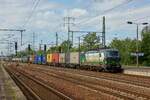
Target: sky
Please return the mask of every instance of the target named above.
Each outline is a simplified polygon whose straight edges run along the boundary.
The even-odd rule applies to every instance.
[[[105,16],[106,18],[106,43],[108,44],[116,37],[119,39],[131,38],[132,39],[136,38],[136,26],[127,24],[127,21],[132,21],[137,23],[148,22],[150,23],[150,0],[0,0],[0,29],[24,29],[27,31],[23,32],[23,44],[25,45],[20,46],[20,32],[8,32],[0,31],[0,52],[7,53],[10,51],[10,53],[14,53],[14,41],[18,42],[19,50],[24,50],[30,42],[31,46],[33,42],[33,33],[35,33],[35,48],[37,49],[42,40],[42,44],[55,44],[55,35],[57,31],[59,39],[59,45],[62,41],[67,40],[67,25],[65,25],[66,21],[65,22],[64,17],[72,17],[75,19],[71,21],[70,29],[78,31],[82,30],[83,31],[97,31],[102,32],[102,17]],[[88,33],[74,33],[74,44],[78,44],[77,37],[86,34]],[[141,25],[139,31],[140,32],[144,26]],[[8,41],[13,43],[8,45]],[[7,49],[11,46],[11,50]]]

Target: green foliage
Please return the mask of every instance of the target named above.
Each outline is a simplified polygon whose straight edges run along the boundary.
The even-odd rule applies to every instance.
[[[67,52],[68,48],[68,43],[69,45],[70,50],[72,48],[72,44],[71,41],[64,41],[64,43],[63,41],[61,45],[60,45],[62,53],[63,52]]]
[[[51,46],[47,52],[48,53],[59,52],[59,48],[61,47],[58,46],[53,46],[52,48]]]
[[[78,52],[79,50],[80,49],[76,47],[72,47],[70,50],[70,52]]]
[[[137,42],[136,40],[132,40],[127,38],[128,39],[123,40],[119,40],[115,39],[111,42],[110,46],[114,48],[117,48],[120,52],[122,60],[121,60],[123,64],[129,65],[137,63],[136,62],[136,58],[130,55],[131,52],[136,52],[136,42]],[[146,66],[150,66],[150,30],[148,30],[148,27],[145,27],[142,31],[142,40],[140,41],[138,41],[139,51],[140,52],[144,53],[144,56],[143,57],[139,57],[139,63],[142,65]]]
[[[135,61],[135,57],[131,56],[131,53],[135,53],[136,51],[136,40],[132,40],[128,38],[127,38],[123,40],[121,40],[115,39],[111,42],[110,47],[115,48],[119,50],[121,56],[121,60],[122,64],[128,65],[131,64],[135,64],[136,62]]]
[[[136,53],[136,49],[137,45],[136,46],[137,41],[136,39],[132,40],[134,39],[127,38],[123,40],[120,40],[116,38],[110,43],[109,47],[114,48],[119,50],[121,56],[121,60],[122,64],[129,65],[135,65],[136,63],[136,56],[132,56],[131,53]],[[139,40],[138,42],[139,52],[145,53],[143,57],[139,57],[139,64],[142,65],[150,66],[150,32],[145,32],[147,33],[142,33],[142,40]],[[91,33],[93,34],[88,34],[84,37],[83,44],[81,44],[80,49],[82,51],[87,51],[87,50],[99,48],[99,45],[102,45],[100,44],[99,43],[99,39],[96,35],[96,33]]]
[[[110,43],[109,47],[114,48],[119,50],[121,56],[121,60],[122,64],[127,65],[135,65],[136,63],[136,58],[135,56],[131,56],[131,53],[135,53],[136,51],[136,46],[137,40],[134,40],[127,38],[123,40],[120,40],[116,38]],[[142,36],[142,40],[140,40],[138,41],[139,51],[140,52],[144,53],[144,55],[143,57],[139,57],[139,63],[142,65],[150,66],[150,32],[146,31],[145,34],[143,31]],[[96,36],[96,33],[92,33],[88,34],[84,37],[83,42],[84,43],[80,44],[80,51],[87,51],[93,49],[97,49],[101,46],[102,47],[101,43],[99,43],[100,40],[98,36]],[[66,40],[61,43],[61,45],[57,46],[50,47],[47,53],[60,52],[67,52],[68,48],[68,44],[69,44],[70,52],[78,52],[79,50],[79,48],[77,47],[73,47],[72,42]],[[35,54],[35,51],[31,50],[29,52],[27,48],[26,47],[25,51],[18,52],[17,57],[25,56],[33,54]],[[37,55],[38,53],[40,54],[44,52],[45,51],[38,50],[40,51],[36,51]],[[13,54],[12,56],[14,56]]]
[[[95,33],[91,33],[89,34],[88,34],[84,37],[83,44],[80,45],[80,51],[87,51],[92,49],[96,49],[100,47],[98,46],[102,44],[99,43],[99,37],[95,35],[97,34]],[[77,47],[73,47],[72,43],[73,42],[69,41],[66,40],[62,42],[60,46],[58,46],[50,47],[48,51],[46,52],[48,53],[57,52],[61,52],[59,51],[63,52],[67,52],[68,48],[68,44],[69,44],[70,50],[71,52],[75,52],[79,51],[79,48]]]
[[[50,47],[48,51],[47,52],[47,53],[60,52],[67,52],[68,48],[68,41],[63,41],[60,46],[56,46]],[[69,43],[70,47],[69,45],[70,49],[72,49],[72,44],[70,40]]]
[[[35,53],[38,55],[44,54],[44,51],[43,50],[39,50]]]
[[[81,46],[81,51],[85,51],[93,49],[95,49],[100,48],[98,47],[102,44],[99,43],[100,40],[98,36],[96,36],[96,33],[92,33],[88,34],[84,37],[83,42],[83,44]]]
[[[143,65],[150,66],[150,32],[146,32],[148,33],[142,33],[142,38],[143,36],[141,45],[142,51],[144,54],[144,56],[142,60],[143,60]]]

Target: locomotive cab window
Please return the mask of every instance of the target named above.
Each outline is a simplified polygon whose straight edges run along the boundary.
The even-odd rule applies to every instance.
[[[99,54],[99,57],[101,57],[101,51]]]
[[[118,51],[107,51],[106,53],[107,57],[118,57],[119,55]]]

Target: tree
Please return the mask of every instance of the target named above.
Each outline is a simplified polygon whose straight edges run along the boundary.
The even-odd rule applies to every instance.
[[[51,46],[47,52],[48,53],[59,52],[59,46],[53,46],[52,48]]]
[[[62,53],[63,52],[67,52],[68,48],[68,44],[69,44],[69,48],[71,49],[72,48],[72,44],[71,41],[65,40],[67,41],[62,42],[60,46],[61,48]],[[68,42],[69,42],[70,43],[68,43]]]
[[[147,33],[142,33],[142,41],[141,45],[142,51],[144,54],[144,56],[142,60],[143,60],[143,65],[150,66],[150,32],[145,32]]]
[[[119,50],[121,56],[121,60],[122,64],[128,65],[133,64],[137,63],[136,62],[136,61],[135,57],[131,56],[131,53],[135,53],[136,51],[136,40],[132,40],[128,38],[127,38],[123,40],[114,39],[110,44],[110,47],[115,48]]]
[[[99,41],[100,41],[100,39],[97,35],[96,37],[96,33],[91,33],[87,34],[84,38],[83,43],[83,45],[81,45],[81,50],[86,50],[87,51],[88,50],[100,48],[98,47],[101,45]]]

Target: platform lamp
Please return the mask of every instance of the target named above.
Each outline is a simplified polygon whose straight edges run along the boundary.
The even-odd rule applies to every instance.
[[[127,24],[132,24],[136,25],[137,29],[136,30],[137,37],[136,40],[137,38],[136,45],[136,66],[139,67],[139,41],[138,43],[139,37],[139,25],[147,25],[149,23],[144,22],[146,23],[137,23],[129,21],[128,20]]]

